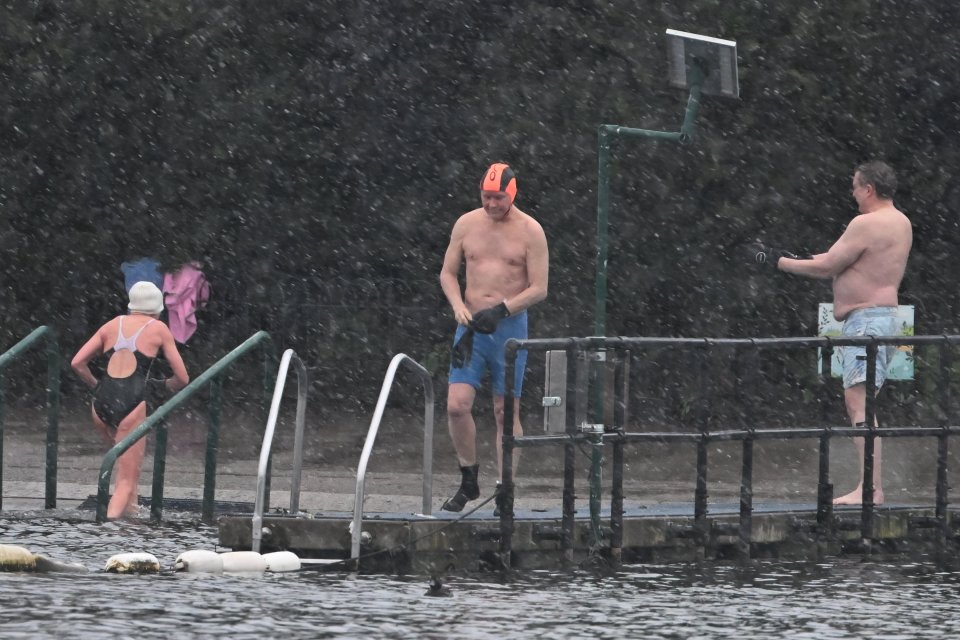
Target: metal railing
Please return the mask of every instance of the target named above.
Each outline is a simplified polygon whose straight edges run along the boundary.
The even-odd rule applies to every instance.
[[[4,372],[7,367],[28,349],[41,340],[46,340],[47,379],[46,394],[47,424],[45,458],[45,509],[52,509],[56,507],[57,494],[58,454],[60,390],[60,371],[61,355],[56,333],[53,329],[47,326],[40,326],[0,356],[0,508],[2,508],[3,451],[4,419]]]
[[[106,516],[111,475],[116,459],[153,429],[157,430],[154,458],[153,487],[151,501],[151,518],[156,521],[161,520],[167,440],[167,430],[164,423],[169,414],[204,387],[210,386],[207,445],[206,449],[203,496],[201,518],[206,523],[212,523],[214,515],[216,464],[219,442],[223,376],[226,369],[238,359],[253,349],[262,348],[265,397],[269,397],[269,382],[275,357],[275,349],[270,335],[265,331],[259,331],[227,354],[162,405],[129,435],[110,449],[105,456],[99,472],[96,514],[96,522],[105,522]]]
[[[423,383],[425,404],[424,417],[424,440],[422,494],[422,515],[431,515],[432,485],[432,460],[434,421],[434,390],[429,372],[421,365],[407,355],[399,353],[391,361],[387,370],[372,420],[370,424],[358,467],[353,518],[351,526],[351,559],[359,558],[362,530],[362,515],[365,492],[364,486],[367,467],[397,370],[401,364],[406,364],[415,372]]]
[[[742,441],[743,451],[741,463],[740,516],[736,531],[739,553],[749,556],[752,532],[752,505],[753,443],[759,440],[819,438],[816,535],[832,539],[839,525],[833,514],[833,488],[829,478],[830,439],[837,436],[863,436],[864,444],[861,516],[859,526],[861,543],[868,551],[873,542],[875,504],[873,478],[875,440],[880,437],[934,437],[938,438],[935,508],[935,516],[928,524],[943,542],[952,534],[948,507],[947,456],[949,436],[960,434],[960,426],[949,424],[951,352],[960,344],[960,335],[937,336],[726,339],[594,337],[584,338],[509,340],[506,346],[508,379],[513,373],[517,350],[537,351],[560,350],[567,351],[567,398],[576,398],[576,376],[571,373],[578,352],[606,350],[619,352],[660,347],[706,350],[717,348],[760,350],[822,349],[823,375],[829,376],[829,363],[833,347],[858,346],[866,349],[866,390],[865,427],[746,428],[708,431],[705,424],[696,432],[656,432],[634,433],[624,431],[626,420],[620,426],[596,430],[597,425],[576,425],[576,401],[566,403],[566,435],[514,437],[513,410],[514,397],[508,391],[505,400],[500,548],[502,560],[509,567],[512,546],[514,490],[512,464],[514,448],[563,445],[566,449],[560,546],[565,559],[572,558],[574,527],[574,446],[584,443],[594,446],[609,444],[614,447],[609,538],[604,545],[613,560],[619,559],[623,527],[623,446],[627,443],[691,443],[697,445],[697,474],[694,501],[694,522],[691,530],[677,533],[690,536],[702,546],[707,546],[714,532],[707,517],[708,443],[720,441]],[[879,346],[936,346],[940,350],[938,385],[941,418],[935,426],[876,427],[876,357]],[[594,537],[602,530],[599,522],[591,522]],[[593,539],[594,548],[601,548],[601,540]],[[592,520],[600,510],[591,509]],[[591,483],[599,474],[591,471]]]
[[[297,375],[298,388],[295,424],[295,435],[290,493],[290,512],[296,515],[299,511],[299,501],[303,452],[303,436],[308,388],[307,368],[292,349],[287,349],[282,355],[258,464],[257,486],[252,523],[252,551],[260,552],[263,532],[263,513],[268,508],[271,452],[274,433],[289,367],[291,360],[294,363]]]

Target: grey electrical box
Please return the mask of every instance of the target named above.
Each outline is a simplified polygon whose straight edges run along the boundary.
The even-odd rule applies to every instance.
[[[544,409],[544,432],[549,433],[566,433],[567,353],[563,350],[546,351],[546,374],[543,403]]]

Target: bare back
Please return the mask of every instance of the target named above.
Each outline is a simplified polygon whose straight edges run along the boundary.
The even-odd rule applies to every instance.
[[[846,231],[830,250],[830,254],[837,253],[839,258],[850,262],[833,278],[834,314],[838,320],[842,320],[853,310],[869,307],[898,305],[898,290],[903,277],[912,243],[912,227],[909,219],[891,204],[886,207],[867,213],[861,214],[852,220]]]
[[[123,335],[127,338],[132,338],[139,331],[143,330],[136,338],[135,346],[137,351],[149,358],[155,358],[163,344],[163,324],[146,315],[132,314],[115,318],[102,327],[101,332],[104,354],[117,345],[122,324]],[[114,378],[126,378],[135,372],[137,364],[134,353],[126,349],[115,350],[107,364],[107,373]]]

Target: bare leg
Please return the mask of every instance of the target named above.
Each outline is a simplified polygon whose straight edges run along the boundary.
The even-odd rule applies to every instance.
[[[503,462],[502,440],[505,412],[505,401],[504,396],[494,396],[494,412],[496,427],[496,449],[498,476],[498,481],[503,477]],[[514,404],[514,436],[519,437],[523,436],[523,430],[520,420],[520,399],[516,398]],[[512,457],[512,468],[514,479],[516,476],[520,457],[521,449],[515,447]]]
[[[448,389],[448,429],[456,451],[461,474],[461,483],[456,493],[441,505],[442,510],[460,512],[468,502],[479,497],[480,493],[478,477],[479,473],[479,466],[476,461],[476,425],[471,413],[476,391],[471,385],[463,383],[452,383]]]
[[[865,399],[866,395],[865,384],[859,384],[845,390],[844,394],[846,407],[851,424],[864,423],[865,419]],[[858,452],[860,473],[857,487],[851,492],[834,500],[834,504],[841,505],[862,504],[864,466],[864,460],[865,438],[856,436],[853,440]],[[873,473],[874,497],[873,501],[875,505],[883,504],[884,500],[881,478],[882,445],[880,438],[875,438],[874,443],[874,464]],[[875,417],[875,426],[877,425]]]
[[[106,444],[111,448],[115,443],[113,431],[108,425],[101,420],[91,406],[91,410],[94,426]]]
[[[471,466],[476,464],[476,427],[472,412],[472,408],[477,391],[471,385],[463,383],[454,383],[449,385],[447,409],[448,413],[448,429],[458,458],[459,466]]]
[[[115,518],[136,514],[138,510],[139,477],[146,449],[146,440],[142,438],[118,458],[116,466],[116,488],[108,506],[107,518]],[[115,438],[117,444],[125,438],[146,419],[146,403],[142,403],[119,424]]]

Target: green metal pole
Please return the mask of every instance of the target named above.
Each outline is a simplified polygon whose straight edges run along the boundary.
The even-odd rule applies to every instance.
[[[58,457],[59,426],[58,422],[60,406],[60,374],[61,354],[56,336],[51,329],[48,333],[47,352],[47,415],[45,493],[45,509],[56,509],[57,495]]]
[[[598,202],[596,240],[597,244],[594,336],[604,336],[606,329],[607,262],[608,258],[608,220],[610,177],[610,125],[601,125],[598,132]]]
[[[202,521],[207,524],[214,524],[214,509],[217,459],[219,444],[219,438],[222,402],[222,375],[218,375],[210,382],[210,399],[208,419],[208,435],[206,453],[204,486],[202,510]]]
[[[5,405],[4,394],[4,380],[3,369],[0,369],[0,509],[2,509],[3,465],[3,461],[4,421],[4,411]]]
[[[161,520],[164,494],[165,476],[165,465],[168,437],[168,429],[165,421],[160,421],[156,427],[156,436],[154,456],[154,466],[151,505],[151,519],[158,524]]]
[[[690,72],[691,80],[691,87],[686,111],[683,123],[681,127],[681,136],[680,141],[684,143],[691,143],[695,134],[694,123],[699,111],[702,84],[705,77],[705,74],[699,65],[693,65]]]
[[[602,543],[601,514],[602,492],[603,439],[602,426],[598,425],[596,430],[590,433],[591,448],[590,500],[591,541],[593,550],[599,550]]]

